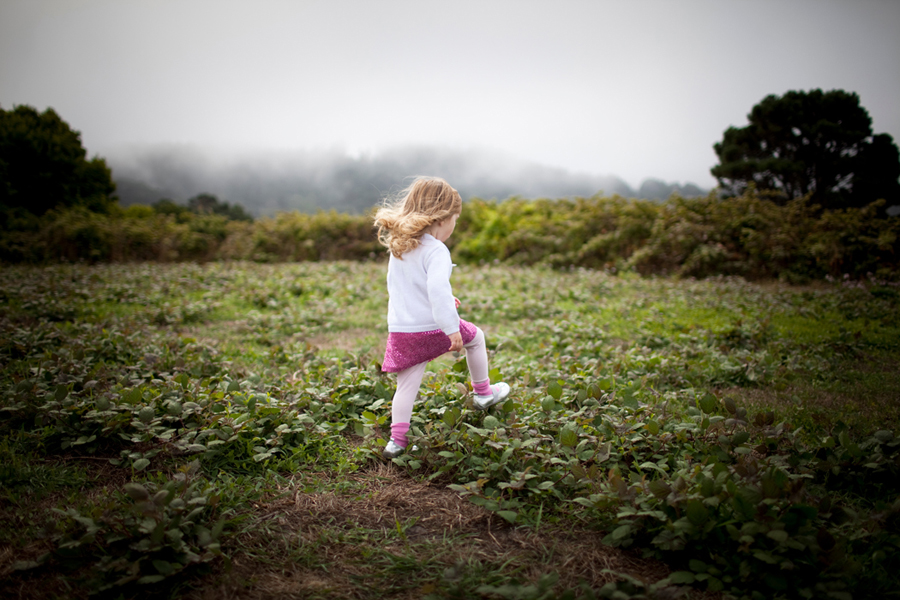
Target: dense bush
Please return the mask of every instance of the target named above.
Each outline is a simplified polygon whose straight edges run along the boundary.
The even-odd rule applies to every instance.
[[[718,274],[733,274],[755,279],[777,277],[793,281],[846,274],[858,277],[870,272],[886,279],[895,279],[898,265],[900,218],[878,218],[879,202],[860,209],[846,209],[821,212],[804,198],[795,199],[781,207],[753,192],[723,201],[713,197],[686,199],[675,197],[661,206],[647,244],[628,259],[628,265],[645,274],[672,274],[701,277]]]
[[[0,234],[0,260],[8,263],[161,261],[165,262],[246,259],[262,262],[347,259],[360,260],[371,258],[379,248],[368,218],[322,211],[315,214],[285,213],[253,222],[234,220],[220,214],[197,214],[186,211],[166,213],[145,206],[135,205],[108,215],[90,212],[81,208],[53,210],[40,219],[7,211],[2,220],[7,225]]]
[[[794,282],[844,275],[860,278],[870,273],[883,280],[897,280],[900,263],[900,217],[880,217],[881,201],[859,209],[824,211],[803,197],[779,206],[752,190],[739,197],[722,199],[713,194],[697,198],[671,197],[665,204],[616,196],[534,201],[514,198],[499,202],[474,199],[467,202],[451,243],[456,261],[474,263],[499,261],[519,265],[544,264],[559,268],[573,266],[611,270],[633,270],[642,274],[702,277],[720,274],[738,275],[751,279],[778,278]],[[387,256],[376,240],[370,217],[323,211],[313,214],[286,212],[252,222],[231,220],[227,215],[161,210],[157,207],[133,206],[102,215],[79,208],[55,210],[40,218],[11,211],[1,214],[0,257],[4,262],[246,260],[262,262],[336,260],[365,260]]]
[[[530,201],[514,198],[499,203],[473,200],[467,204],[457,226],[455,254],[456,259],[467,261],[497,260],[526,265],[545,262],[555,266],[605,267],[629,256],[648,240],[659,210],[658,203],[642,200],[626,200],[619,196],[569,200],[545,200]]]

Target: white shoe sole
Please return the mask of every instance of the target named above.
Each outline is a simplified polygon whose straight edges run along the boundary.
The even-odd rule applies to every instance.
[[[391,459],[396,458],[402,454],[405,450],[405,448],[401,447],[393,442],[393,440],[390,440],[385,447],[382,453],[382,456],[387,459]]]
[[[500,382],[491,388],[496,387],[491,397],[476,395],[473,400],[473,405],[480,410],[485,410],[506,400],[510,392],[510,386],[504,382]]]

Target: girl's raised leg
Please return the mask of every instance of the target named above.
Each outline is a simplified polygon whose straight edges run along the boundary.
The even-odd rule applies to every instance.
[[[477,327],[477,334],[469,343],[464,345],[466,349],[466,359],[473,387],[476,394],[485,395],[491,394],[489,376],[489,367],[486,349],[485,337],[481,329]]]
[[[510,392],[510,386],[504,382],[500,382],[491,386],[489,378],[489,368],[484,335],[482,330],[478,327],[477,334],[470,343],[465,345],[467,364],[469,369],[475,396],[473,403],[476,408],[484,410],[505,400]]]

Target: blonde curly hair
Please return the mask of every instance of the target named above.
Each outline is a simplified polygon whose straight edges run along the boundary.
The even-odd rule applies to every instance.
[[[443,179],[436,177],[418,177],[393,201],[388,201],[374,214],[374,224],[378,229],[378,240],[396,257],[402,259],[403,254],[416,248],[419,244],[422,236],[431,225],[443,221],[461,213],[462,201],[458,192]]]

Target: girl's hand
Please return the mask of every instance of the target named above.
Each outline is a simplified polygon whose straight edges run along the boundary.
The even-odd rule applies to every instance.
[[[460,332],[456,332],[449,335],[451,345],[449,349],[450,352],[456,352],[462,349],[463,345],[463,341]]]
[[[454,297],[455,305],[456,308],[458,309],[461,304],[460,300],[458,298]]]

